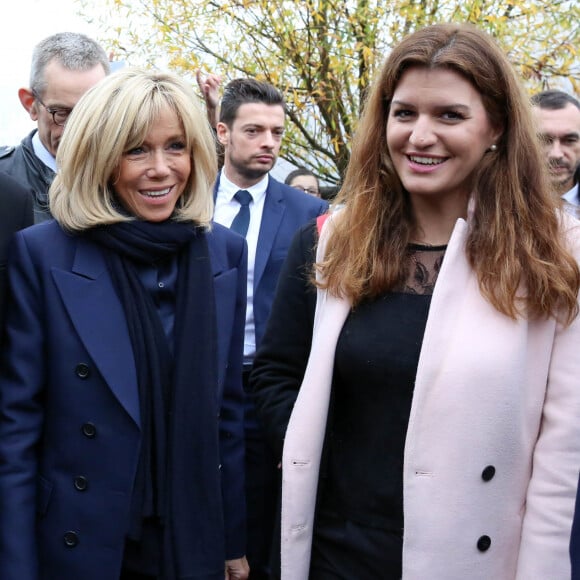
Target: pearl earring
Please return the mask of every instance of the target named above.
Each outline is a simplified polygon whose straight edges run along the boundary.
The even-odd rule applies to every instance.
[[[489,149],[491,152],[495,152],[497,150],[497,146],[496,144],[492,144]]]

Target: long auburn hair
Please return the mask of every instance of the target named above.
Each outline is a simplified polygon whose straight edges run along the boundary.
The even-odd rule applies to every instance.
[[[408,36],[390,53],[371,89],[354,139],[351,158],[337,202],[345,204],[330,230],[325,259],[317,265],[323,280],[317,284],[334,294],[348,297],[355,304],[394,288],[405,277],[407,248],[416,226],[410,199],[395,171],[386,145],[386,129],[391,99],[402,74],[411,67],[441,68],[457,72],[479,91],[491,125],[503,129],[496,151],[485,153],[473,181],[472,200],[473,209],[466,249],[468,259],[477,276],[481,292],[497,310],[514,319],[519,315],[537,317],[561,314],[567,323],[576,316],[580,274],[577,263],[566,247],[556,200],[549,189],[544,160],[537,138],[528,100],[509,61],[492,39],[485,33],[465,24],[440,24],[424,28]]]

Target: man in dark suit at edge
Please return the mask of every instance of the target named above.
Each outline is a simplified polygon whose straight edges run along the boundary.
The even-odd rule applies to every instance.
[[[33,224],[32,193],[5,173],[0,171],[0,344],[2,339],[5,295],[5,271],[9,241],[15,232]]]
[[[327,202],[280,183],[269,174],[277,159],[284,131],[285,119],[285,104],[282,94],[270,84],[250,79],[236,79],[224,88],[216,130],[218,142],[224,147],[224,165],[215,185],[216,203],[214,220],[245,235],[248,246],[248,302],[247,306],[244,353],[244,386],[246,390],[253,358],[262,338],[270,311],[280,271],[293,237],[298,228],[328,210]],[[248,544],[246,553],[250,567],[250,580],[264,580],[269,577],[269,564],[276,514],[279,481],[278,460],[266,444],[249,397],[246,403],[246,489],[248,518]],[[207,102],[209,93],[199,83]]]

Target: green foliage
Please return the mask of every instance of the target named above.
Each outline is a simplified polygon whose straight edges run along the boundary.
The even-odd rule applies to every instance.
[[[284,157],[295,164],[310,166],[329,183],[338,183],[348,163],[351,139],[369,83],[388,50],[406,34],[428,24],[450,21],[474,23],[497,38],[531,91],[567,82],[576,91],[580,86],[580,66],[577,47],[580,36],[580,3],[558,0],[345,0],[104,0],[110,14],[101,18],[106,36],[117,56],[133,64],[162,64],[194,80],[194,71],[201,68],[221,75],[225,82],[242,75],[265,79],[284,91],[289,107],[289,120],[283,152]],[[121,28],[106,28],[112,13],[128,24]],[[80,0],[87,15],[94,11],[90,0]]]

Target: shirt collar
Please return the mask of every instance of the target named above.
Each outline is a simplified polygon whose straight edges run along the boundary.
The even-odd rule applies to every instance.
[[[269,175],[267,174],[257,183],[250,187],[242,188],[230,181],[223,170],[222,170],[219,184],[220,194],[223,194],[226,199],[231,202],[233,200],[234,196],[240,189],[244,189],[250,193],[255,204],[263,197],[265,197],[269,181]]]
[[[575,205],[580,205],[579,192],[579,185],[577,182],[571,189],[562,195],[562,198],[566,201]]]
[[[56,173],[57,169],[56,160],[41,142],[38,131],[36,131],[32,138],[32,144],[34,152],[38,159],[45,165],[51,169]]]

